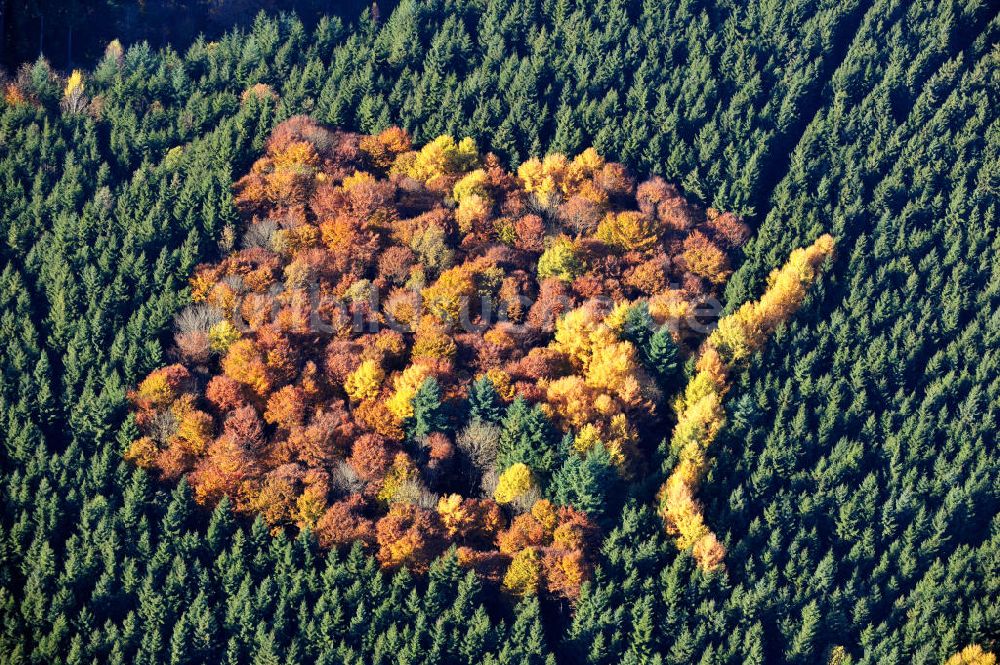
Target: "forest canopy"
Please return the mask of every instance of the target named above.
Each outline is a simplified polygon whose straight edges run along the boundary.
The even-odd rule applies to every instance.
[[[429,0],[315,20],[268,14],[187,41],[130,33],[112,4],[94,53],[68,67],[49,33],[41,60],[34,45],[3,74],[0,132],[0,661],[15,663],[909,663],[991,663],[1000,646],[1000,459],[996,456],[999,293],[997,11],[990,3],[877,0],[761,2],[574,0],[500,3]],[[716,328],[645,337],[643,321],[673,316],[696,296],[719,302]],[[470,333],[461,327],[463,311],[478,312],[487,295],[510,314]],[[350,328],[359,320],[410,319],[398,336]],[[550,320],[532,307],[565,298],[568,306]],[[330,304],[301,331],[301,305]],[[15,34],[26,44],[36,35],[30,21]],[[714,218],[739,232],[730,246]],[[679,208],[690,228],[666,227]],[[660,298],[663,280],[684,299]]]

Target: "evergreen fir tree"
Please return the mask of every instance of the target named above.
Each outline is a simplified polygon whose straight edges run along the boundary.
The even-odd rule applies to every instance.
[[[183,665],[192,662],[191,645],[190,646],[191,633],[190,626],[187,619],[187,613],[181,615],[174,626],[170,643],[170,665]]]
[[[162,522],[162,529],[165,536],[176,544],[186,527],[193,508],[193,499],[190,488],[186,479],[182,479],[171,493],[171,498]]]
[[[549,492],[555,502],[560,505],[572,506],[585,512],[599,523],[607,525],[612,517],[616,514],[615,505],[621,501],[622,485],[617,468],[602,444],[597,444],[584,455],[571,454],[553,476],[549,488]]]
[[[491,380],[485,376],[470,384],[468,398],[468,407],[469,419],[496,424],[500,423],[504,414],[504,409],[502,400]]]
[[[439,432],[447,430],[447,421],[442,408],[439,384],[435,378],[429,376],[420,386],[413,399],[413,409],[412,424],[410,428],[411,436],[415,439],[420,439],[433,432]]]
[[[656,326],[649,312],[648,302],[643,301],[632,306],[627,310],[621,337],[631,342],[640,350],[645,350]]]
[[[529,596],[518,603],[514,611],[514,619],[509,640],[505,642],[498,658],[499,663],[512,665],[516,663],[521,663],[529,665],[543,665],[549,655],[542,625],[539,601],[536,596]]]
[[[498,465],[501,470],[519,462],[526,464],[543,479],[547,478],[552,472],[558,459],[558,448],[553,427],[539,405],[529,406],[526,400],[519,396],[508,407],[502,422],[502,429],[498,450]]]
[[[676,391],[679,387],[680,375],[680,353],[669,332],[665,329],[660,329],[648,336],[648,341],[641,347],[645,364],[650,368],[662,389],[668,393]]]
[[[231,503],[228,496],[224,496],[213,510],[206,533],[206,540],[210,551],[217,554],[224,549],[235,529],[235,522],[231,510]]]

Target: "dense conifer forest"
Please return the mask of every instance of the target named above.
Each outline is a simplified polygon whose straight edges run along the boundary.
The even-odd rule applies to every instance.
[[[148,3],[150,10],[213,4],[217,22],[156,35],[127,30],[126,3],[96,3],[88,9],[108,18],[70,66],[64,48],[2,72],[0,142],[0,663],[802,663],[995,663],[1000,649],[1000,19],[995,5],[975,0],[651,1],[633,0],[405,0],[394,6],[300,4],[301,16],[253,3]],[[37,55],[13,11],[33,3],[3,2],[5,58]],[[463,306],[499,301],[508,320],[459,332]],[[349,329],[365,316],[412,323],[404,332]],[[64,18],[81,3],[37,3]],[[304,323],[315,309],[327,330]]]

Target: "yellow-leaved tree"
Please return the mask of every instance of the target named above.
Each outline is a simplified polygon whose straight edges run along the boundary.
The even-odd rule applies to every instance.
[[[631,342],[620,339],[606,317],[593,307],[585,306],[570,311],[556,323],[555,339],[548,347],[565,357],[574,372],[552,380],[546,379],[538,383],[545,391],[544,409],[563,430],[576,432],[578,450],[587,450],[600,441],[608,451],[613,461],[628,475],[637,455],[638,434],[631,420],[643,414],[652,415],[661,397],[659,390],[644,368],[636,348]]]
[[[393,384],[394,390],[386,404],[390,412],[401,421],[413,416],[413,409],[412,400],[420,386],[430,374],[429,368],[422,364],[414,364],[405,368],[394,380]]]
[[[523,496],[536,486],[530,469],[527,465],[518,462],[506,469],[500,476],[494,495],[496,502],[502,504],[508,504]]]
[[[79,113],[83,111],[87,104],[87,100],[84,96],[84,82],[83,73],[79,70],[73,70],[66,83],[62,103],[62,108],[68,113]]]
[[[946,661],[946,665],[996,665],[998,659],[993,653],[986,651],[978,645],[969,645],[957,653],[952,656]]]
[[[523,596],[534,595],[538,593],[542,574],[541,559],[536,548],[526,548],[515,555],[503,579],[503,588],[514,595]]]
[[[379,363],[372,359],[366,359],[359,365],[357,369],[348,376],[344,383],[344,388],[348,395],[353,401],[358,402],[373,398],[378,395],[385,377],[385,372]]]
[[[442,134],[418,151],[402,153],[397,159],[393,167],[393,171],[405,173],[411,177],[426,182],[437,177],[462,174],[475,169],[479,162],[478,149],[474,140],[468,136],[457,142],[452,136]]]

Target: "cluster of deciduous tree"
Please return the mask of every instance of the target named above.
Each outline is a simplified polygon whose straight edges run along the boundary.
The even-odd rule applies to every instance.
[[[566,461],[602,447],[623,478],[631,478],[645,463],[641,436],[659,423],[664,389],[673,390],[678,353],[700,330],[693,313],[729,276],[729,255],[747,238],[747,229],[735,216],[692,206],[659,177],[637,185],[621,165],[605,162],[592,148],[571,159],[557,154],[523,163],[516,176],[503,170],[493,155],[480,155],[473,141],[442,136],[416,151],[405,131],[395,128],[367,136],[326,129],[302,116],[277,126],[263,156],[237,184],[237,203],[248,220],[240,244],[215,263],[198,266],[191,281],[192,305],[176,317],[176,363],[150,373],[131,395],[137,423],[144,435],[129,446],[128,457],[170,479],[186,475],[199,501],[213,505],[227,495],[239,511],[261,513],[274,528],[292,524],[314,530],[324,545],[368,542],[385,566],[422,570],[451,543],[461,546],[461,558],[521,593],[540,589],[573,598],[585,578],[596,525],[569,501],[557,509],[547,500]]]
[[[728,376],[734,367],[763,345],[769,335],[801,305],[822,264],[833,252],[834,240],[829,234],[820,237],[809,247],[794,250],[785,265],[770,274],[766,291],[758,301],[744,303],[736,311],[720,320],[718,326],[704,342],[696,361],[695,372],[675,404],[677,419],[670,444],[679,461],[660,490],[660,511],[668,531],[677,536],[677,547],[691,550],[702,569],[711,570],[722,564],[726,549],[706,524],[701,507],[694,496],[709,467],[709,449],[726,422],[722,400],[729,389]]]

